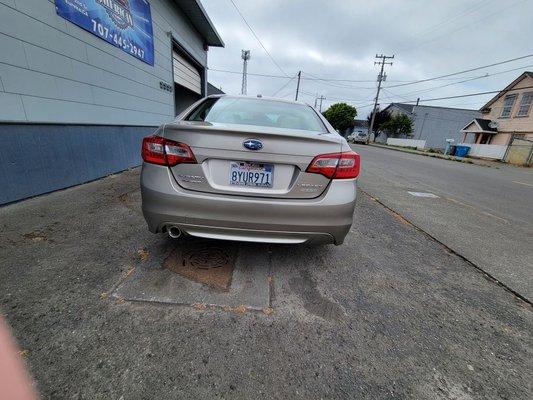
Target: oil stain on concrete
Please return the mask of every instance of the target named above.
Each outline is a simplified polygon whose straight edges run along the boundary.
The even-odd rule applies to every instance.
[[[300,270],[300,277],[294,278],[290,280],[290,286],[292,290],[298,294],[303,302],[304,308],[310,313],[323,319],[333,322],[339,322],[344,320],[346,316],[345,312],[342,306],[333,301],[328,299],[318,290],[316,281],[312,277],[307,269]]]

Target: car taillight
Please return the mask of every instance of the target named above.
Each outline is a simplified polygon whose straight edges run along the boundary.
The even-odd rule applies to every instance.
[[[333,153],[320,155],[316,156],[307,168],[306,172],[311,173],[316,173],[321,174],[331,179],[346,179],[355,178],[359,175],[360,167],[360,157],[358,153],[352,152]]]
[[[183,143],[176,142],[159,136],[152,135],[147,137],[143,138],[142,149],[142,157],[145,162],[161,165],[172,166],[182,163],[195,163],[197,162],[193,153],[189,146]]]

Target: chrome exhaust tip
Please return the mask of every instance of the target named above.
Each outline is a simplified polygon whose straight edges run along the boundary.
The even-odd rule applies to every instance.
[[[172,226],[168,227],[168,234],[170,238],[176,239],[180,237],[181,235],[181,231],[179,227],[175,226]]]

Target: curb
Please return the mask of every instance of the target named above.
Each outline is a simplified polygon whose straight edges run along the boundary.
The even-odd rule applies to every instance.
[[[420,151],[405,149],[400,148],[391,146],[378,144],[374,143],[369,143],[370,146],[382,148],[390,150],[419,155],[423,156],[436,158],[458,162],[478,165],[486,167],[499,169],[499,166],[490,164],[482,161],[470,158],[458,157],[452,156],[448,156],[438,153],[428,153]],[[489,163],[495,163],[494,161]]]
[[[455,250],[425,230],[404,217],[401,213],[392,208],[373,195],[360,188],[358,188],[361,192],[379,204],[391,213],[402,219],[415,229],[422,233],[435,242],[438,243],[451,253],[465,261],[469,265],[481,273],[490,281],[495,283],[528,305],[530,310],[533,311],[533,302],[525,296],[519,293],[487,271],[482,267],[478,265],[459,252]]]

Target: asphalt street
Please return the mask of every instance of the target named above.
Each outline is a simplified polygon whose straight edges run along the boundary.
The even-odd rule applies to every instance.
[[[533,312],[531,306],[483,274],[473,266],[365,194],[359,194],[353,227],[343,246],[299,246],[227,244],[238,249],[232,283],[246,287],[258,282],[269,298],[243,296],[257,302],[257,308],[224,306],[224,293],[200,285],[197,292],[210,296],[219,306],[173,299],[193,288],[161,266],[174,250],[188,245],[187,238],[175,242],[164,236],[148,233],[140,212],[137,169],[84,185],[0,208],[0,311],[10,325],[42,398],[133,399],[327,398],[344,399],[530,399],[533,394]],[[241,294],[230,291],[232,302]],[[369,176],[363,178],[366,191]]]
[[[398,212],[409,221],[449,247],[531,302],[533,298],[533,169],[510,166],[503,164],[497,168],[468,164],[364,145],[352,145],[354,149],[362,155],[362,170],[359,187],[389,207]],[[432,193],[439,198],[416,197],[408,192]]]

